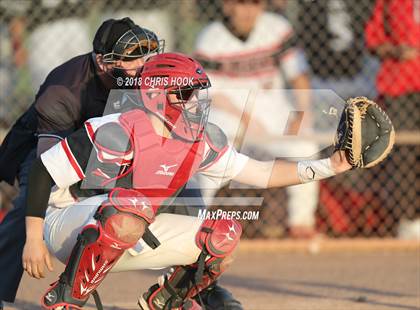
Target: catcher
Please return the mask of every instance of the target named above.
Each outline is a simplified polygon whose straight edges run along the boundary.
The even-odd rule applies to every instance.
[[[279,160],[268,162],[257,161],[237,152],[227,141],[221,129],[207,121],[210,101],[208,94],[210,82],[201,65],[191,58],[180,54],[169,53],[153,56],[147,60],[142,71],[142,80],[162,78],[186,78],[193,82],[182,86],[163,84],[151,88],[142,84],[137,109],[88,120],[83,127],[43,154],[32,166],[29,178],[28,191],[27,230],[28,236],[23,255],[23,266],[29,275],[38,278],[44,275],[45,266],[52,268],[48,249],[60,260],[67,264],[58,281],[51,286],[42,299],[44,309],[80,309],[110,271],[123,271],[174,266],[170,273],[164,276],[139,298],[140,309],[202,309],[198,303],[201,291],[213,283],[226,269],[232,261],[232,254],[239,242],[242,226],[235,220],[201,220],[196,217],[162,213],[162,209],[194,173],[201,173],[217,181],[233,180],[260,187],[280,187],[324,179],[357,167],[363,168],[373,166],[382,160],[392,148],[394,135],[392,124],[384,112],[374,103],[362,97],[349,100],[341,118],[334,152],[329,158],[294,162]]]

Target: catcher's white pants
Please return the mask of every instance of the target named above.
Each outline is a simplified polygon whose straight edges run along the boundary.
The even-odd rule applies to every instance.
[[[159,214],[149,228],[162,244],[153,250],[141,239],[134,247],[126,251],[112,270],[114,272],[121,271],[147,269],[159,269],[176,265],[187,265],[196,262],[200,253],[200,249],[196,245],[195,240],[195,236],[202,222],[199,218],[190,216],[171,214]],[[44,227],[44,238],[49,249],[62,263],[66,262],[76,242],[78,235],[86,225],[96,223],[96,221],[93,217],[98,207],[103,201],[107,199],[107,195],[101,195],[92,197],[64,208],[58,208],[50,206],[47,211]]]

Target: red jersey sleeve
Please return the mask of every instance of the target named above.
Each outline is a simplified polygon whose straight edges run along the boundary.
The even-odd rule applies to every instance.
[[[368,48],[374,48],[389,41],[389,39],[386,35],[384,27],[384,0],[377,0],[371,17],[369,21],[367,22],[365,30],[365,35],[366,43]]]

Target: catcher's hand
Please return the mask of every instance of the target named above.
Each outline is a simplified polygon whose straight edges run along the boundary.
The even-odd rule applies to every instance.
[[[393,146],[395,138],[395,134],[393,126],[387,114],[374,102],[365,97],[351,98],[347,101],[338,126],[335,144],[335,150],[344,150],[348,161],[353,168],[369,168],[377,164],[384,159],[390,152]]]

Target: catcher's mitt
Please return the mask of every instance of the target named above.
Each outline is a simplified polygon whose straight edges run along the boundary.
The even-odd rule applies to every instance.
[[[351,98],[347,101],[338,125],[335,146],[335,150],[345,150],[347,159],[353,168],[370,168],[386,158],[393,146],[395,138],[395,134],[393,126],[387,114],[374,102],[365,97]]]

